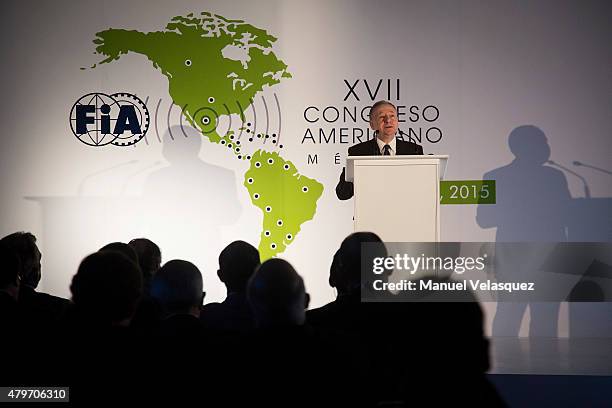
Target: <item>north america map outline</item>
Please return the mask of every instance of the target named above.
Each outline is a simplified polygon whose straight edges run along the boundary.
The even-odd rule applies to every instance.
[[[286,64],[277,58],[272,49],[276,38],[263,30],[241,20],[231,20],[217,14],[202,12],[195,17],[193,13],[173,17],[163,30],[145,33],[133,30],[111,28],[97,33],[94,41],[96,53],[105,57],[99,64],[113,63],[129,52],[144,55],[168,80],[168,91],[173,103],[183,108],[183,114],[189,123],[200,132],[204,139],[227,147],[233,158],[249,161],[251,167],[245,172],[243,184],[248,192],[251,203],[262,211],[263,220],[258,247],[262,261],[282,253],[296,238],[301,229],[302,224],[313,219],[324,188],[320,182],[301,174],[293,163],[283,158],[279,153],[260,149],[253,152],[246,151],[246,146],[236,139],[235,131],[231,128],[224,136],[217,133],[217,125],[222,114],[237,114],[244,120],[243,107],[249,106],[256,94],[291,77]]]

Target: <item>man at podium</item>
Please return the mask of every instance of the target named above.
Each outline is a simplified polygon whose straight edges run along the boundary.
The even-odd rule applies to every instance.
[[[374,130],[375,138],[357,144],[349,148],[348,153],[349,156],[366,156],[389,155],[422,155],[423,151],[422,146],[410,141],[397,140],[396,135],[398,128],[397,108],[390,102],[383,100],[379,100],[370,108],[370,119],[369,123],[372,130]],[[347,200],[353,197],[354,193],[354,186],[352,182],[347,182],[345,178],[345,168],[343,168],[336,190],[337,197],[341,200]]]

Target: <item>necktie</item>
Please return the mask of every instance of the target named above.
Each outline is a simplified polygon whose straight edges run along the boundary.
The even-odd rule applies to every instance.
[[[390,145],[386,144],[385,144],[383,148],[383,155],[391,155],[390,152]]]

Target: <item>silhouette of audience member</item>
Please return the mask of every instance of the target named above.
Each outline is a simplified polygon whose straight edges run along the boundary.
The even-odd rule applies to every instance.
[[[81,263],[71,282],[70,288],[76,313],[77,326],[83,324],[83,328],[127,327],[135,311],[142,292],[142,278],[141,273],[137,265],[123,253],[113,250],[102,250],[86,257]]]
[[[155,346],[151,354],[156,358],[151,362],[150,382],[158,385],[161,395],[172,400],[176,399],[176,391],[180,390],[180,398],[193,400],[201,396],[202,379],[191,370],[185,370],[186,365],[197,367],[205,367],[209,374],[206,378],[206,400],[216,399],[220,396],[219,382],[229,378],[223,365],[219,363],[221,359],[233,362],[228,366],[233,370],[237,366],[227,355],[224,342],[218,342],[205,331],[199,319],[202,302],[204,297],[202,276],[200,271],[193,263],[183,260],[171,260],[163,265],[153,278],[151,288],[151,295],[162,307],[162,319],[154,341]],[[160,373],[171,373],[171,376],[159,376]]]
[[[35,253],[31,243],[35,247],[33,234],[16,233],[2,239],[0,243],[0,311],[1,343],[6,351],[2,357],[3,368],[0,372],[0,382],[5,384],[46,383],[61,383],[61,381],[48,381],[50,368],[58,365],[49,363],[54,353],[63,354],[56,349],[49,335],[50,329],[56,330],[62,310],[66,309],[67,301],[63,299],[59,306],[53,297],[35,292],[32,287],[24,288],[23,277],[34,276],[28,281],[31,285],[37,283],[35,276],[41,274],[31,267],[32,259],[39,260],[40,256],[31,258],[27,255]],[[29,263],[25,269],[22,259]],[[46,305],[51,310],[43,310]],[[54,350],[48,354],[46,350]],[[33,276],[27,273],[33,271]]]
[[[138,238],[130,241],[128,244],[137,254],[139,266],[143,275],[143,293],[147,295],[149,294],[150,287],[152,278],[160,268],[162,259],[160,248],[155,243],[148,239],[144,238]]]
[[[360,363],[357,372],[359,377],[353,386],[360,394],[361,404],[374,406],[382,400],[399,399],[399,395],[390,395],[386,390],[389,386],[390,369],[396,366],[379,357],[378,348],[372,345],[387,343],[385,332],[389,330],[387,326],[391,320],[378,324],[379,319],[386,319],[386,312],[393,312],[399,304],[392,305],[369,303],[361,303],[361,292],[365,289],[366,281],[362,282],[361,268],[362,248],[364,244],[375,244],[377,251],[386,252],[379,236],[371,232],[356,232],[345,238],[334,256],[330,267],[329,284],[337,290],[337,296],[335,300],[319,308],[307,311],[307,320],[313,326],[322,329],[335,331],[346,336],[344,347],[352,354],[358,356]],[[399,378],[392,378],[397,383]],[[387,276],[381,275],[382,280]]]
[[[151,334],[159,329],[159,325],[161,320],[161,307],[155,299],[150,296],[151,281],[160,268],[161,262],[161,250],[155,243],[148,239],[144,238],[132,239],[128,244],[135,252],[137,256],[139,266],[143,276],[143,294],[137,310],[131,322],[131,327],[140,331],[144,334]]]
[[[260,263],[260,256],[257,249],[244,241],[234,241],[222,250],[219,256],[219,268],[217,275],[227,288],[227,298],[221,303],[212,303],[205,305],[202,309],[200,317],[205,327],[212,330],[245,332],[254,328],[254,322],[252,312],[247,300],[246,290],[248,281]]]
[[[200,310],[204,296],[201,272],[194,264],[183,260],[172,260],[163,265],[154,277],[152,282],[151,293],[152,297],[158,301],[162,308],[162,317],[161,334],[168,336],[200,335],[202,326],[199,320]]]
[[[0,240],[0,243],[4,245],[15,253],[20,258],[21,264],[20,276],[22,284],[35,288],[38,286],[41,278],[41,265],[40,261],[42,256],[36,244],[36,237],[32,234],[28,232],[16,232],[6,236]]]
[[[129,327],[130,322],[136,310],[142,294],[142,278],[140,270],[134,260],[121,252],[107,248],[85,257],[80,264],[70,286],[73,304],[66,318],[66,338],[61,346],[66,348],[71,388],[71,401],[87,401],[94,397],[103,401],[111,396],[105,395],[96,395],[99,390],[99,383],[103,382],[118,392],[112,398],[131,399],[137,394],[133,377],[139,378],[143,355],[140,342]]]
[[[332,262],[329,283],[339,291],[336,300],[320,308],[307,312],[308,321],[315,326],[328,328],[351,334],[362,356],[361,369],[361,379],[358,388],[366,405],[374,405],[391,401],[402,401],[408,403],[416,398],[408,391],[418,389],[424,392],[432,391],[428,398],[433,402],[449,402],[453,399],[462,400],[464,392],[452,393],[452,399],[445,401],[446,395],[435,392],[442,381],[449,390],[460,391],[459,384],[469,383],[468,402],[482,400],[496,405],[501,402],[484,376],[489,367],[488,352],[488,343],[484,336],[482,311],[476,302],[455,303],[400,301],[391,303],[361,302],[361,292],[368,289],[368,279],[363,279],[361,272],[362,255],[377,256],[387,252],[381,240],[376,234],[369,232],[358,232],[350,235],[343,241]],[[363,253],[364,244],[369,244],[374,253]],[[432,375],[441,380],[431,383]]]
[[[307,297],[303,280],[286,260],[279,259],[270,259],[260,266],[250,280],[248,288],[248,299],[252,308],[257,327],[265,328],[302,326],[305,322],[306,301]]]
[[[336,288],[338,294],[336,299],[330,303],[322,307],[308,311],[307,316],[309,323],[315,326],[338,330],[354,334],[358,334],[361,330],[363,323],[361,306],[361,292],[362,288],[361,269],[362,244],[380,244],[377,250],[384,251],[380,237],[370,232],[357,232],[348,236],[342,243],[340,248],[334,255],[330,269],[329,282],[330,286]]]
[[[0,382],[5,384],[16,383],[27,377],[22,377],[22,362],[20,356],[16,356],[14,351],[19,350],[23,347],[21,339],[21,324],[17,301],[19,293],[20,279],[19,274],[21,267],[20,261],[16,254],[5,246],[4,244],[0,244],[0,327],[2,328],[1,343],[3,347],[2,360],[3,368],[0,372]]]
[[[18,304],[23,317],[29,321],[29,325],[33,328],[40,326],[47,326],[58,322],[62,317],[66,311],[69,305],[69,300],[36,291],[41,278],[41,260],[42,256],[36,244],[36,237],[32,234],[28,232],[17,232],[4,237],[0,241],[7,249],[11,251],[19,258],[21,266],[19,273],[21,282],[19,293]]]
[[[387,364],[400,362],[403,367],[395,367],[387,370],[400,379],[399,388],[404,401],[408,403],[415,400],[414,389],[419,389],[421,393],[425,394],[432,405],[447,406],[474,406],[503,407],[505,404],[485,375],[489,368],[489,343],[484,334],[484,315],[476,298],[469,290],[462,294],[438,292],[427,294],[428,299],[401,304],[403,310],[386,314],[385,318],[378,316],[387,327],[395,322],[396,327],[386,331],[385,339],[391,346],[388,350],[393,357],[408,347],[410,351],[404,360],[393,359],[387,360]],[[421,279],[430,279],[439,283],[450,283],[453,279],[430,276]],[[448,301],[449,297],[454,300],[461,297],[462,301]],[[403,328],[398,324],[399,320],[405,322]],[[431,382],[431,378],[436,378],[436,382]],[[397,304],[386,304],[392,307]]]
[[[303,280],[286,260],[278,259],[270,259],[259,266],[249,281],[247,293],[249,302],[252,308],[257,328],[246,342],[249,352],[248,356],[251,384],[254,392],[274,383],[274,388],[268,394],[256,393],[261,402],[274,403],[291,398],[292,404],[308,404],[325,400],[334,402],[343,399],[349,395],[348,388],[353,370],[353,363],[345,353],[336,339],[305,324],[305,311],[308,300]]]
[[[121,242],[112,242],[100,248],[98,252],[113,251],[121,253],[124,255],[134,263],[135,263],[138,268],[140,268],[139,263],[139,259],[136,251],[133,247],[128,244]],[[142,270],[141,275],[142,277]]]
[[[342,273],[340,269],[340,250],[336,250],[330,268],[328,282],[331,287],[337,289],[337,296],[335,300],[319,308],[313,309],[307,311],[307,321],[314,326],[345,330],[351,331],[356,329],[356,323],[351,320],[343,319],[347,316],[339,316],[340,312],[339,310],[347,301],[352,300],[356,303],[359,302],[360,288],[352,292],[342,283]]]
[[[478,205],[476,220],[482,228],[496,228],[496,242],[566,242],[566,227],[569,221],[569,205],[571,197],[565,176],[561,171],[545,165],[550,158],[551,150],[544,132],[536,126],[527,125],[514,128],[508,138],[509,147],[515,158],[511,163],[486,173],[482,178],[496,181],[497,201],[496,205]],[[527,251],[522,251],[519,258],[513,249],[497,245],[496,250],[497,265],[496,274],[500,281],[513,282],[535,282],[537,287],[539,278],[536,274],[538,253],[529,258]],[[493,323],[493,336],[518,336],[521,323],[528,304],[509,299],[501,293]],[[556,337],[559,303],[551,302],[529,302],[530,316],[529,337]],[[540,286],[546,286],[546,282],[542,282]]]
[[[15,329],[18,317],[17,304],[17,300],[19,295],[21,263],[17,255],[7,247],[4,243],[0,243],[0,323],[6,332],[13,334],[11,329]]]

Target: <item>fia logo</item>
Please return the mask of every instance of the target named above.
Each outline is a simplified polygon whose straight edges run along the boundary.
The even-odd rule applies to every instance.
[[[70,125],[73,133],[79,141],[90,146],[104,146],[110,144],[117,146],[128,146],[133,145],[144,138],[149,126],[149,113],[145,103],[133,94],[125,93],[116,93],[109,95],[102,93],[89,93],[78,99],[72,107],[70,114]]]

